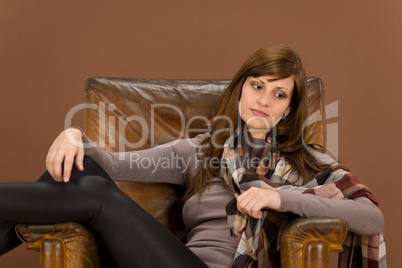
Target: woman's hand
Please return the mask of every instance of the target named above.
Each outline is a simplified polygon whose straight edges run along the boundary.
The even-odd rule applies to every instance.
[[[46,160],[46,167],[51,176],[58,182],[69,182],[71,172],[74,162],[77,168],[82,171],[84,169],[83,164],[84,152],[82,138],[82,133],[79,129],[73,128],[69,128],[60,133],[51,146],[47,155]],[[62,165],[64,159],[64,174],[62,174]]]
[[[279,193],[275,190],[267,189],[252,187],[237,197],[237,208],[241,213],[250,215],[251,217],[259,219],[262,218],[263,213],[262,212],[263,209],[267,209],[278,210],[280,207],[281,202]]]

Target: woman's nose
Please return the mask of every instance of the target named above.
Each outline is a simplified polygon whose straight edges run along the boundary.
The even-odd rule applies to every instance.
[[[257,99],[257,103],[262,106],[265,107],[265,106],[269,106],[270,104],[270,100],[268,96],[261,96]]]

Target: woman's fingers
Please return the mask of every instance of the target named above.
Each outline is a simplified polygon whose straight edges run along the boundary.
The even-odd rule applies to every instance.
[[[257,197],[259,196],[255,196],[251,193],[247,193],[249,194],[240,202],[239,203],[240,208],[241,206],[242,213],[247,214],[254,218],[260,218],[260,214],[262,217],[262,210],[261,212],[262,206],[262,204],[260,198]]]
[[[53,159],[52,163],[52,167],[54,175],[53,178],[57,181],[61,182],[63,181],[62,176],[62,164],[64,157],[64,153],[60,152],[59,151]]]
[[[262,214],[262,204],[260,200],[257,200],[257,198],[254,198],[250,200],[247,205],[246,210],[249,211],[249,215],[254,218],[261,218]],[[260,215],[261,213],[261,217]]]
[[[47,155],[46,160],[46,168],[51,176],[53,177],[51,178],[55,178],[53,169],[52,160],[53,157],[51,152],[50,151]]]
[[[59,135],[52,144],[49,149],[48,153],[46,157],[46,167],[50,175],[56,180],[57,180],[56,177],[53,163],[54,163],[55,156],[57,152],[58,151],[54,148],[57,146],[57,141],[58,143]]]
[[[76,129],[68,129],[60,133],[51,146],[49,150],[48,154],[46,158],[46,166],[49,173],[56,181],[63,182],[67,182],[69,181],[74,162],[79,170],[84,170],[82,165],[84,156],[84,150],[82,146],[82,134],[80,130]]]
[[[262,218],[262,209],[272,209],[277,210],[280,206],[280,197],[278,192],[274,190],[258,188],[252,187],[237,197],[237,208],[241,213],[250,215],[251,217],[258,218]]]
[[[243,192],[242,194],[237,197],[237,207],[240,212],[244,214],[248,214],[248,215],[252,216],[251,213],[250,209],[252,200],[253,199],[253,195],[252,195],[250,190]]]
[[[62,176],[63,177],[63,181],[66,183],[70,180],[70,177],[72,169],[74,162],[74,154],[68,154],[70,155],[66,155],[64,159],[64,168]]]
[[[83,163],[84,155],[85,155],[84,150],[83,148],[79,148],[77,154],[75,158],[75,162],[76,166],[78,169],[78,170],[83,171],[84,169]]]

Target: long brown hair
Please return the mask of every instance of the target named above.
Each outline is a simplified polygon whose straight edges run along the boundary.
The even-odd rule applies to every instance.
[[[327,166],[317,161],[307,150],[304,146],[303,137],[303,123],[306,122],[308,109],[308,100],[305,70],[300,59],[296,53],[288,47],[284,45],[277,45],[259,49],[248,58],[233,78],[221,97],[219,109],[217,114],[211,121],[211,138],[205,140],[201,145],[203,152],[202,160],[204,164],[199,166],[197,174],[191,183],[185,195],[184,200],[188,200],[192,195],[197,194],[200,196],[204,189],[210,184],[212,177],[220,177],[219,168],[207,162],[221,158],[223,151],[223,145],[232,132],[238,128],[238,103],[240,98],[243,85],[247,77],[258,77],[264,75],[274,76],[278,80],[293,77],[294,83],[294,88],[290,104],[290,112],[286,119],[279,122],[276,126],[276,133],[277,143],[274,149],[280,151],[285,158],[299,173],[304,178],[304,182],[311,180],[315,173],[327,168]]]

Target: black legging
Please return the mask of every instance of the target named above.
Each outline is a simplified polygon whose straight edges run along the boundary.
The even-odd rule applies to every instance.
[[[14,231],[15,223],[45,224],[70,221],[79,222],[89,227],[100,240],[118,267],[205,267],[207,266],[172,233],[119,189],[101,167],[89,157],[84,157],[84,171],[73,169],[70,182],[62,183],[54,181],[46,171],[37,182],[0,183],[0,254],[3,254],[16,246],[20,243]]]

